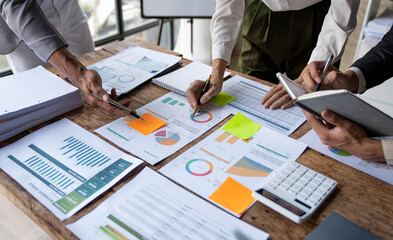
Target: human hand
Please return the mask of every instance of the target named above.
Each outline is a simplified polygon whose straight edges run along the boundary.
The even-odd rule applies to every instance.
[[[385,162],[381,141],[369,138],[366,132],[359,125],[340,117],[332,112],[327,110],[326,110],[321,113],[323,118],[330,123],[335,125],[337,127],[331,128],[327,127],[318,119],[311,114],[305,111],[303,111],[309,123],[315,131],[323,144],[345,151],[368,161],[379,162]]]
[[[52,53],[48,60],[48,62],[64,73],[73,84],[80,89],[85,96],[89,104],[90,104],[94,107],[99,107],[113,114],[120,116],[131,116],[125,111],[121,110],[106,102],[109,100],[109,96],[102,88],[102,82],[101,78],[97,72],[93,70],[86,69],[84,65],[80,63],[72,53],[68,51],[67,47],[61,47]],[[130,103],[128,103],[124,106],[128,107]]]
[[[331,89],[346,89],[352,91],[356,90],[358,87],[358,80],[357,76],[354,72],[350,71],[343,73],[333,66],[330,66],[324,78],[320,80],[320,75],[321,75],[326,62],[324,61],[315,61],[317,62],[312,62],[307,66],[309,66],[308,71],[304,72],[303,77],[302,87],[308,92],[313,92],[317,83],[323,83],[320,89],[322,90]]]
[[[229,64],[225,60],[217,58],[213,60],[212,68],[212,72],[210,82],[208,87],[208,91],[204,94],[200,100],[201,106],[200,104],[200,109],[203,110],[205,106],[204,105],[205,103],[215,96],[221,91],[223,83],[223,78],[227,64]],[[192,82],[187,90],[187,100],[193,109],[197,105],[197,101],[204,85],[206,81],[199,80],[195,80],[197,81]]]
[[[220,92],[222,88],[223,80],[218,78],[213,78],[213,75],[208,86],[208,91],[201,97],[200,101],[201,105],[200,104],[200,109],[204,110],[204,104],[219,93]],[[198,99],[203,87],[204,87],[205,81],[199,80],[194,80],[196,81],[192,82],[187,90],[187,99],[192,109],[193,107],[194,109],[197,104],[197,99]]]
[[[273,110],[281,107],[281,109],[286,109],[292,106],[293,105],[293,101],[290,97],[285,89],[282,85],[283,84],[279,84],[270,88],[270,89],[263,99],[262,98],[261,103],[265,108],[269,108]],[[303,81],[303,74],[308,71],[309,71],[309,65],[307,65],[303,70],[299,77],[295,80],[293,81],[300,85],[301,85]]]
[[[101,78],[97,72],[93,70],[86,69],[80,76],[80,77],[72,79],[70,78],[71,82],[79,88],[85,96],[89,104],[94,107],[98,107],[103,109],[106,111],[118,116],[130,117],[130,114],[126,111],[120,109],[108,103],[110,97],[102,87],[102,83]],[[117,95],[115,89],[111,89],[111,98],[117,102]],[[123,106],[127,107],[131,104],[131,100],[127,100],[123,105]]]

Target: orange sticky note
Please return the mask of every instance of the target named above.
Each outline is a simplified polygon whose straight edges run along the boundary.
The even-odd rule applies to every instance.
[[[216,190],[209,198],[215,202],[239,215],[245,212],[249,207],[255,200],[252,196],[252,191],[236,181],[232,177],[228,177],[222,185],[218,188]]]
[[[143,120],[139,119],[136,119],[128,123],[127,125],[145,135],[147,135],[151,133],[160,128],[166,124],[166,121],[160,119],[148,113],[146,113],[140,117],[144,119]]]

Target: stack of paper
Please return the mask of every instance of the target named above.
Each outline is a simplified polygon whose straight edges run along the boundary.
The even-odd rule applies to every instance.
[[[77,88],[67,83],[63,80],[39,66],[33,69],[14,75],[0,78],[0,142],[19,133],[31,127],[83,105],[80,94]]]
[[[378,44],[378,43],[389,30],[393,24],[393,11],[391,10],[387,10],[380,16],[370,21],[367,24],[363,29],[362,32],[363,30],[365,36],[363,40],[362,41],[363,44],[370,45],[374,46]]]

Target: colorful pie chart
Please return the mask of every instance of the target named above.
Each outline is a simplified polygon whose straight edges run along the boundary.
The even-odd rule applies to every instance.
[[[206,123],[212,120],[213,119],[213,115],[209,112],[200,112],[196,114],[195,115],[193,118],[192,113],[190,116],[191,120],[198,123]]]
[[[328,146],[328,149],[332,152],[340,156],[344,156],[346,157],[351,156],[353,155],[349,153],[338,149],[336,149],[332,147]]]
[[[167,145],[167,146],[176,144],[177,143],[180,141],[180,137],[177,133],[165,130],[163,130],[158,132],[154,135],[157,142],[158,143],[162,145]]]
[[[188,173],[189,173],[195,176],[205,176],[211,173],[213,169],[213,167],[212,163],[206,160],[202,159],[193,159],[187,162],[185,167]]]

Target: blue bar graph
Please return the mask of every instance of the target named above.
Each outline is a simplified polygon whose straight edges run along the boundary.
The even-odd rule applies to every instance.
[[[97,150],[93,147],[83,142],[84,141],[73,136],[71,136],[63,140],[64,144],[60,149],[62,155],[66,156],[70,159],[76,160],[76,166],[90,167],[88,168],[101,167],[112,159]]]
[[[55,167],[55,165],[51,165],[35,155],[34,156],[24,161],[27,167],[28,167],[43,178],[48,182],[52,184],[61,190],[65,190],[75,182],[75,181],[68,177]]]

